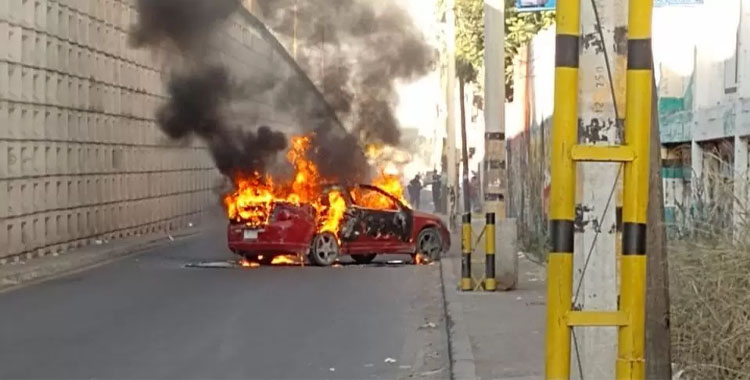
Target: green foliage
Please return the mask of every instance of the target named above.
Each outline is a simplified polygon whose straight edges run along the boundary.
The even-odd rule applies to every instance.
[[[476,83],[478,74],[483,65],[484,45],[484,0],[455,0],[456,28],[456,64],[457,76],[466,82]],[[556,14],[552,11],[540,12],[518,12],[515,7],[515,0],[505,0],[505,30],[506,36],[504,49],[505,53],[505,68],[506,97],[512,100],[513,72],[513,61],[521,47],[526,44],[541,30],[554,24]],[[442,9],[445,0],[438,0],[438,5]]]
[[[506,99],[512,99],[513,89],[513,61],[518,53],[519,49],[526,44],[541,30],[553,25],[555,21],[555,15],[554,11],[537,12],[518,12],[515,7],[515,0],[505,0],[506,11],[505,15],[506,19],[505,28],[505,67]]]
[[[466,83],[476,83],[478,74],[480,69],[483,65],[484,51],[484,0],[455,0],[456,30],[456,75]]]

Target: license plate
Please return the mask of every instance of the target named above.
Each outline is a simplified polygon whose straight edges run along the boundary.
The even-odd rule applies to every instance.
[[[257,230],[244,230],[244,240],[257,240],[259,231]]]

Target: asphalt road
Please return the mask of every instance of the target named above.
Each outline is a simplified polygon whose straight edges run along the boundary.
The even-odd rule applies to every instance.
[[[447,346],[438,266],[345,265],[339,268],[277,267],[216,269],[186,268],[186,264],[203,261],[233,259],[226,249],[223,235],[214,233],[173,242],[163,247],[86,271],[0,294],[0,378],[167,378],[344,379],[449,378]]]

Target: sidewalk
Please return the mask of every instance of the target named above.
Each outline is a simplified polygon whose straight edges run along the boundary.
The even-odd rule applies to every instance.
[[[452,247],[450,254],[442,260],[443,284],[445,292],[447,314],[452,323],[450,331],[453,379],[542,379],[544,374],[544,332],[546,304],[545,269],[521,257],[519,265],[519,288],[513,291],[488,293],[480,290],[475,292],[459,292],[458,285],[461,274],[460,247]],[[478,252],[472,256],[473,277],[477,280],[481,278],[484,267],[484,255]]]

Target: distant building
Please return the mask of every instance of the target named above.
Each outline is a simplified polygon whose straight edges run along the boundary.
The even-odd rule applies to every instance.
[[[672,233],[683,233],[699,223],[725,229],[746,221],[750,207],[750,186],[748,182],[750,131],[750,1],[746,0],[661,1],[654,10],[653,30],[654,68],[658,86],[660,130],[661,139],[666,220]],[[515,76],[514,80],[527,83],[523,101],[516,100],[508,107],[507,130],[509,149],[510,213],[526,221],[530,227],[544,220],[547,212],[549,193],[549,154],[554,78],[554,27],[536,36],[516,64],[523,68],[514,71],[528,74]]]

